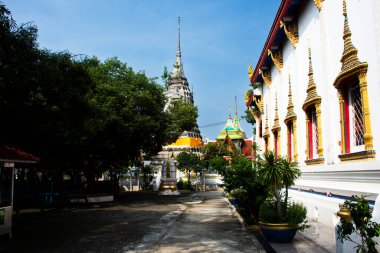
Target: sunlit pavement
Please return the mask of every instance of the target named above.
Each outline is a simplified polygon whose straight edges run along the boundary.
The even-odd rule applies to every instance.
[[[242,229],[236,217],[233,216],[230,208],[220,192],[199,192],[183,200],[182,210],[170,213],[162,220],[161,225],[155,230],[145,236],[142,241],[135,244],[125,245],[124,252],[203,252],[265,252],[253,234],[251,234]]]

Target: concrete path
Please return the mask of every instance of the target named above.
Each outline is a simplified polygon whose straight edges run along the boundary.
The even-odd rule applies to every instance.
[[[221,192],[201,192],[194,194],[189,198],[183,200],[183,206],[180,210],[170,213],[163,218],[167,222],[160,222],[161,227],[157,227],[155,231],[145,236],[143,240],[137,244],[124,246],[124,252],[160,252],[164,253],[177,252],[265,252],[255,236],[242,229],[236,217],[233,216],[228,204],[224,199]]]
[[[291,243],[282,244],[276,243],[269,243],[275,251],[280,253],[306,253],[310,252],[317,253],[332,253],[336,252],[335,233],[334,227],[329,227],[320,223],[316,222],[308,222],[311,226],[302,232],[297,232],[296,236]]]

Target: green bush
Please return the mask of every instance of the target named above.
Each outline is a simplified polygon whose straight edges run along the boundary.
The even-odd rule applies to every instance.
[[[298,203],[292,202],[286,207],[285,203],[281,201],[281,213],[284,215],[279,216],[277,211],[277,207],[275,199],[269,199],[265,203],[261,205],[259,213],[260,221],[268,223],[287,223],[294,226],[299,230],[302,231],[309,226],[307,223],[307,209],[302,203]]]
[[[347,200],[343,203],[349,208],[351,218],[352,219],[348,220],[341,219],[341,225],[338,225],[337,228],[338,239],[342,242],[345,240],[350,241],[355,244],[356,252],[371,253],[377,252],[375,247],[378,243],[372,238],[380,236],[380,224],[372,221],[372,210],[364,196],[360,197],[356,196],[353,201]],[[351,234],[355,233],[361,237],[361,243],[356,242],[351,239]]]
[[[190,181],[183,181],[181,178],[177,183],[177,189],[180,190],[191,190],[192,192],[193,188],[193,187]]]
[[[297,203],[293,202],[287,207],[286,219],[289,224],[293,225],[298,227],[298,230],[302,231],[306,228],[308,227],[307,222],[307,210],[305,206],[301,203]]]
[[[223,179],[224,183],[223,188],[232,196],[237,200],[238,206],[237,210],[243,218],[247,224],[257,224],[259,219],[259,208],[266,198],[268,194],[268,189],[259,178],[258,173],[252,163],[252,161],[244,157],[234,157],[229,168],[226,169]]]

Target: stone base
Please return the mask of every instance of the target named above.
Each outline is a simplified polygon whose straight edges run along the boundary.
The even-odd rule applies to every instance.
[[[167,190],[163,191],[161,191],[160,190],[159,195],[177,195],[181,194],[177,191]]]
[[[161,179],[159,190],[159,195],[178,195],[180,194],[177,189],[177,180],[175,179]]]
[[[161,192],[169,190],[172,191],[177,191],[177,183],[176,179],[161,179],[159,190]]]

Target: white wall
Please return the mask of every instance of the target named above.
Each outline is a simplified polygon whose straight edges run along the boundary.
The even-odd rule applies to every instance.
[[[287,155],[287,130],[284,121],[287,112],[288,98],[288,75],[291,74],[291,79],[294,109],[297,116],[297,140],[298,160],[303,176],[296,182],[297,186],[317,187],[324,188],[328,191],[338,191],[373,193],[375,197],[380,191],[380,180],[376,181],[379,175],[380,167],[380,161],[378,154],[375,160],[365,160],[346,163],[342,163],[338,157],[341,152],[339,144],[341,140],[340,119],[338,93],[333,84],[341,69],[341,61],[344,45],[343,37],[344,19],[342,8],[342,0],[324,0],[321,12],[317,9],[313,1],[309,0],[305,6],[298,20],[299,41],[295,49],[288,40],[282,48],[283,58],[283,67],[280,73],[274,64],[271,70],[272,83],[269,89],[264,85],[263,91],[264,103],[264,114],[268,108],[268,114],[269,131],[274,124],[276,92],[278,98],[279,122],[281,126],[281,155]],[[368,63],[367,77],[374,150],[380,152],[380,107],[377,105],[380,97],[380,15],[380,1],[372,0],[348,0],[347,5],[348,20],[352,35],[352,42],[358,50],[358,56],[360,61]],[[302,107],[307,95],[309,61],[308,60],[308,47],[311,47],[313,71],[318,95],[322,97],[321,113],[322,117],[322,134],[325,164],[310,166],[305,166],[306,152],[306,137],[305,114]],[[315,206],[320,205],[320,220],[327,224],[332,225],[334,214],[338,207],[338,203],[330,198],[310,196],[310,194],[297,192],[294,196],[304,201],[313,211]],[[265,147],[263,140],[256,135],[257,140],[263,151]],[[271,132],[269,149],[273,149],[273,136]],[[266,115],[263,115],[263,134],[265,131],[265,123]],[[331,172],[331,176],[326,176],[326,172]]]

